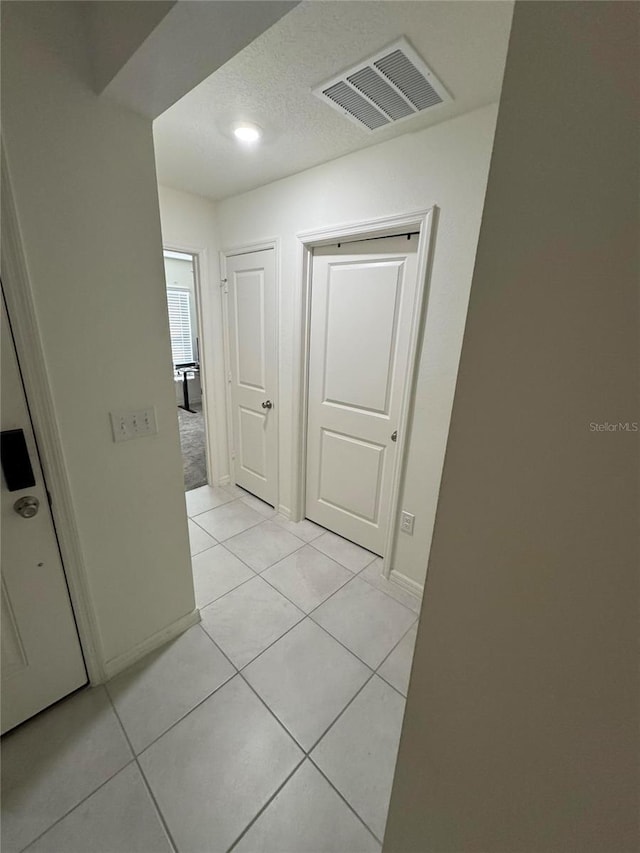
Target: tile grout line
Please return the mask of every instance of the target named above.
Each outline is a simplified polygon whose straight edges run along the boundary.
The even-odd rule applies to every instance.
[[[19,853],[28,853],[29,848],[38,841],[51,830],[60,823],[101,789],[115,778],[121,772],[135,762],[135,756],[132,749],[132,757],[121,767],[107,779],[103,781],[100,785],[93,790],[52,823],[42,832],[34,838],[23,848],[19,848]]]
[[[352,703],[374,677],[376,673],[372,671],[365,681],[335,718],[308,750],[298,741],[244,675],[242,671],[239,672],[240,677],[285,732],[303,752],[302,759],[251,821],[227,851],[229,853],[238,843],[260,816],[265,811],[285,785],[300,768],[307,758],[316,768],[348,807],[378,843],[381,843],[377,837],[334,784],[316,764],[311,757],[311,753]]]
[[[229,853],[233,849],[272,802],[286,784],[300,768],[305,760],[309,760],[349,809],[357,818],[378,843],[382,843],[346,798],[320,768],[312,758],[311,753],[319,744],[364,689],[377,674],[373,671],[350,700],[308,750],[303,747],[260,695],[240,671],[239,674],[243,680],[278,723],[305,755],[295,768],[283,782],[243,831],[226,853]]]
[[[308,756],[308,759],[329,785],[370,834],[374,838],[376,842],[382,846],[382,842],[341,792],[332,781],[317,764],[311,756]]]
[[[255,574],[241,583],[219,596],[203,607],[202,610],[206,610],[211,605],[218,602],[228,595],[247,583],[257,578],[261,578],[268,585],[295,607],[303,615],[301,619],[289,628],[281,635],[274,640],[257,655],[240,668],[233,664],[238,671],[249,665],[254,660],[304,619],[307,615],[304,610],[297,605],[264,578],[262,578],[262,574],[254,569],[240,557],[236,555],[226,547],[225,551],[237,559],[246,567]],[[199,623],[209,638],[215,643],[215,641],[202,625],[202,622]],[[299,548],[282,558],[284,559],[302,549]],[[275,565],[277,562],[265,568],[263,572]],[[228,659],[233,663],[229,657],[223,652]],[[223,543],[218,543],[223,547]]]
[[[223,540],[218,540],[210,533],[201,527],[204,532],[214,540],[215,544],[208,547],[194,554],[190,554],[191,560],[195,557],[215,547],[220,546],[224,547],[230,554],[240,560],[246,566],[258,575],[270,568],[277,563],[294,553],[300,550],[306,543],[298,537],[293,537],[302,542],[301,546],[297,548],[293,551],[261,570],[256,570],[238,555],[233,552],[225,543],[229,542],[230,540],[242,535],[250,530],[253,530],[271,519],[263,517],[261,521]],[[196,523],[193,518],[189,517],[188,518]]]
[[[301,542],[301,545],[282,557],[278,559],[261,570],[254,569],[241,557],[233,552],[231,549],[227,548],[228,551],[250,569],[260,576],[265,572],[271,568],[304,548],[307,543],[294,536],[299,541]],[[248,528],[247,530],[235,535],[239,536],[251,529],[256,529],[254,528]],[[231,537],[228,539],[235,538],[236,537]]]
[[[408,629],[404,633],[402,636],[380,663],[376,669],[376,673],[379,674],[379,670],[394,652],[407,636],[416,626],[419,621],[419,617],[416,617],[416,619]],[[383,675],[379,677],[384,678]]]
[[[241,667],[238,667],[224,651],[221,646],[218,645],[214,639],[206,630],[203,626],[201,626],[207,635],[216,645],[234,666],[239,674],[260,657],[265,652],[292,630],[303,622],[307,615],[303,614],[301,618],[288,628],[279,636],[271,642],[253,658]]]
[[[322,732],[318,738],[314,741],[308,750],[304,747],[271,708],[253,685],[249,681],[242,670],[238,672],[247,685],[258,698],[265,707],[285,731],[294,741],[304,753],[306,757],[310,757],[311,753],[352,703],[377,673],[369,669],[369,673],[366,679],[337,715]]]
[[[239,672],[232,662],[217,645],[201,625],[191,627],[200,627],[204,632],[207,638],[225,658],[233,668],[234,672],[206,696],[200,700],[177,720],[172,723],[168,728],[164,730],[144,747],[139,753],[134,753],[136,759],[143,754],[161,738],[174,728],[194,711],[230,682]]]
[[[306,755],[310,756],[311,752],[315,749],[337,722],[343,715],[347,709],[375,676],[375,672],[371,672],[365,681],[352,697],[328,726],[316,740]]]
[[[97,792],[126,768],[136,760],[136,755],[127,736],[126,732],[123,733],[131,754],[131,758],[117,770],[84,797],[80,800],[52,823],[42,832],[30,841],[26,846],[20,848],[20,853],[25,853],[28,849],[45,835],[62,821]],[[86,690],[104,690],[109,704],[115,712],[111,698],[105,684],[98,684],[95,688],[87,685]],[[122,724],[117,714],[116,718],[122,729]]]
[[[201,613],[212,605],[249,582],[260,576],[254,572],[253,576],[246,579],[230,589],[205,604],[199,605],[196,601],[196,606]]]
[[[214,506],[211,506],[196,513],[190,513],[187,506],[187,517],[193,520],[197,515],[201,515],[219,507],[224,506],[240,499],[238,498],[229,497],[229,500],[218,503]],[[194,491],[193,489],[188,491]],[[187,493],[185,492],[185,497]],[[186,504],[186,497],[185,501]]]
[[[376,671],[375,673],[385,684],[385,685],[389,687],[401,696],[406,705],[407,697],[392,684],[382,675]],[[403,719],[404,717],[404,711],[403,713]]]
[[[198,514],[197,516],[191,516],[187,515],[187,518],[195,524],[217,542],[215,544],[221,544],[225,541],[231,538],[257,526],[265,521],[269,520],[267,517],[261,516],[260,520],[250,525],[246,528],[221,540],[216,537],[198,522],[195,520],[198,516],[221,508],[225,506],[229,506],[233,503],[243,502],[242,498],[236,498],[231,500]],[[253,509],[245,503],[244,506],[249,509]],[[251,510],[257,513],[260,515],[257,510]]]
[[[353,577],[348,577],[343,583],[321,602],[313,607],[309,612],[305,611],[276,586],[266,578],[263,578],[269,585],[302,611],[308,617],[316,610],[331,598],[353,580]],[[273,568],[276,564],[268,568]]]
[[[194,553],[190,553],[190,560],[193,560],[193,558],[202,554],[209,550],[210,550],[220,544],[221,544],[214,540],[214,544],[206,547],[202,551],[198,551]]]
[[[225,653],[223,649],[217,645],[213,639],[207,633],[205,629],[200,626],[207,636],[212,643],[220,652],[230,664],[234,668],[235,672],[233,676],[226,680],[223,685],[219,685],[222,687],[229,683],[237,674],[245,684],[264,706],[272,717],[274,718],[279,725],[284,731],[293,741],[298,748],[306,755],[304,748],[291,733],[286,727],[275,713],[269,706],[266,702],[249,682],[243,674],[242,671],[237,668],[229,656]],[[185,714],[181,719],[182,720],[189,714]],[[178,723],[176,723],[171,726],[172,729]],[[146,746],[144,751],[149,748]],[[299,622],[295,624],[301,624]],[[187,712],[191,714],[191,711]],[[162,737],[163,735],[158,736]],[[294,625],[292,628],[296,626]],[[199,705],[203,703],[201,702]],[[302,621],[304,620],[299,620]],[[276,642],[278,641],[273,641]],[[221,688],[216,688],[219,689]],[[206,697],[209,698],[211,697]],[[198,707],[200,706],[195,706]],[[160,738],[156,739],[157,740]]]
[[[251,827],[255,824],[260,817],[267,809],[282,790],[300,768],[307,759],[305,755],[277,788],[274,792],[233,842],[230,847],[227,848],[226,853],[230,853],[247,833]]]
[[[122,730],[124,736],[134,757],[134,761],[137,767],[146,789],[157,813],[161,824],[173,849],[174,853],[177,853],[178,848],[170,829],[160,807],[152,790],[149,782],[141,766],[135,751],[109,692],[105,687],[106,692],[111,706],[117,720]]]
[[[303,752],[305,758],[307,757],[307,753],[304,747],[290,731],[276,714],[269,706],[264,699],[247,679],[241,671],[238,674],[245,684],[258,699],[272,717],[276,720],[278,724],[299,749]]]
[[[365,681],[334,719],[307,751],[300,743],[241,672],[238,674],[287,734],[304,753],[304,757],[285,782],[289,780],[307,758],[321,774],[339,796],[378,843],[382,844],[375,834],[335,785],[318,766],[312,758],[311,754],[359,695],[375,676],[376,672],[371,672]],[[283,783],[261,810],[245,829],[239,838],[234,842],[234,847],[259,816],[270,804],[285,784]]]
[[[361,663],[370,671],[375,672],[372,667],[367,664],[354,652],[350,649],[341,641],[332,635],[328,630],[311,618],[311,613],[326,602],[324,601],[309,613],[301,611],[304,615],[302,619],[288,629],[239,670],[241,672],[254,662],[276,643],[306,619],[310,619],[313,625],[319,628],[335,642],[341,646]],[[294,606],[301,610],[298,606],[282,592],[265,580],[265,582]],[[339,589],[334,591],[325,601],[327,601],[334,595],[349,584],[352,579],[348,579]]]

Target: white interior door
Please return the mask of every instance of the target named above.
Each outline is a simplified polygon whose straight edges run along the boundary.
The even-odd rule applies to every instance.
[[[2,732],[6,731],[86,683],[87,678],[41,470],[4,303],[1,298],[1,415],[3,472],[1,490],[1,513],[2,531],[1,548]],[[25,454],[21,452],[22,437],[18,431],[22,431],[33,478],[28,478],[29,468],[24,466]],[[26,517],[18,513],[15,504],[21,499]],[[34,484],[14,489],[30,481]]]
[[[232,439],[232,463],[234,482],[273,506],[276,502],[277,482],[277,417],[275,392],[277,383],[277,311],[275,265],[275,250],[269,249],[227,257],[226,264],[228,299],[228,332],[230,367]]]
[[[392,437],[398,426],[409,353],[409,332],[417,282],[417,236],[362,241],[315,249],[312,272],[307,434],[306,517],[380,555],[388,529],[396,445]]]

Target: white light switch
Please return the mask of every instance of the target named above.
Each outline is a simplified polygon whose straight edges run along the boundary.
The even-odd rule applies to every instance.
[[[124,412],[111,412],[110,415],[114,442],[124,441],[158,433],[154,406],[146,409]]]
[[[110,413],[114,442],[126,441],[132,437],[130,433],[129,426],[127,419],[126,413],[112,412]]]

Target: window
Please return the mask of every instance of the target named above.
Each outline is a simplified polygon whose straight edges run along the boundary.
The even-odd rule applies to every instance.
[[[194,349],[192,335],[192,328],[190,298],[189,290],[167,288],[167,296],[173,364],[194,362]]]

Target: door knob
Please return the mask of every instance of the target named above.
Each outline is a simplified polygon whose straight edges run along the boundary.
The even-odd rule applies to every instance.
[[[33,496],[26,496],[17,500],[14,504],[14,511],[24,518],[31,518],[36,515],[39,509],[39,499]]]
[[[391,441],[396,442],[398,437],[398,431],[396,430],[395,429],[391,436]]]
[[[269,400],[262,402],[261,405],[263,409],[272,409],[273,407],[273,403]]]

